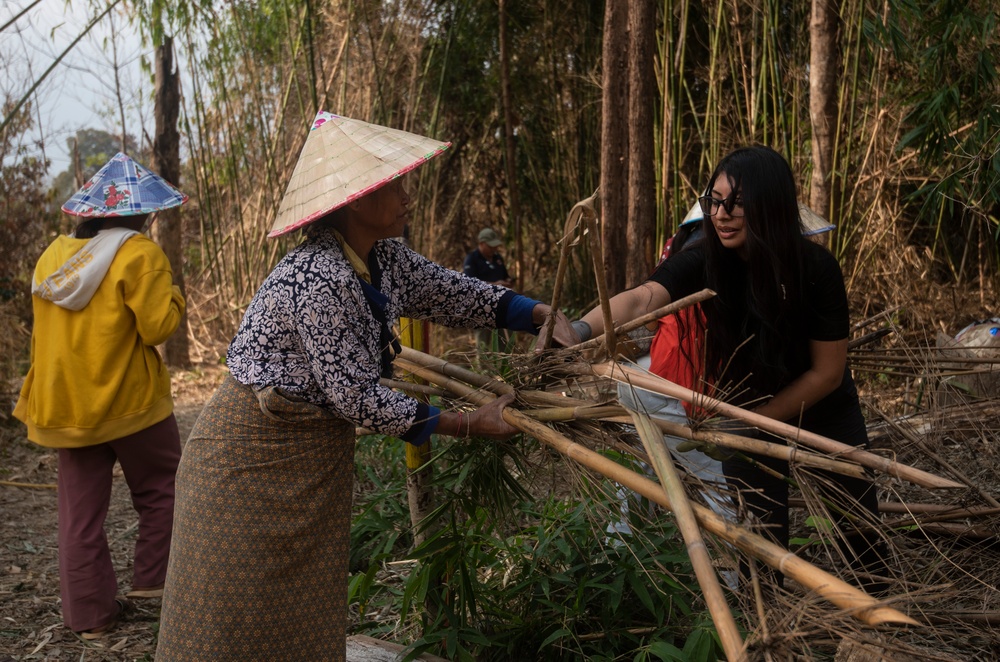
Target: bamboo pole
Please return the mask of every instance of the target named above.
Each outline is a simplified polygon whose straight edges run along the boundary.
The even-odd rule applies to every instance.
[[[655,418],[652,422],[659,427],[663,433],[684,439],[739,450],[743,452],[769,457],[800,465],[829,471],[850,477],[865,478],[864,469],[858,465],[817,454],[811,451],[758,439],[754,439],[720,432],[698,432],[687,426]],[[617,417],[605,420],[623,423],[627,422],[624,417]],[[534,412],[525,412],[530,415]]]
[[[432,369],[437,372],[451,376],[495,394],[502,395],[514,392],[514,388],[505,382],[470,370],[464,367],[418,351],[413,351],[404,346],[397,357],[403,359],[399,367],[404,367],[406,363]],[[518,398],[522,401],[541,406],[562,407],[582,407],[593,406],[593,402],[556,393],[529,389],[517,390]]]
[[[723,593],[694,513],[679,475],[661,434],[648,415],[630,409],[636,429],[656,472],[663,490],[672,505],[678,528],[685,542],[687,552],[706,603],[720,638],[727,660],[736,662],[748,660],[746,649],[731,611]]]
[[[770,442],[717,432],[697,432],[686,426],[659,419],[652,420],[666,434],[690,440],[722,446],[853,477],[864,478],[864,471],[860,466],[813,453],[809,451]],[[543,409],[526,410],[525,414],[537,420],[548,422],[601,419],[617,423],[632,423],[625,408],[617,405],[603,405],[544,391],[519,390],[517,394],[519,399],[534,404],[548,405]],[[513,387],[507,384],[421,352],[412,352],[404,345],[398,357],[400,367],[406,369],[410,366],[419,365],[476,385],[501,395],[513,391]],[[404,390],[414,388],[410,383],[382,380],[386,384]],[[428,393],[432,387],[422,386]]]
[[[611,417],[620,417],[625,409],[617,405],[587,405],[583,406],[548,407],[540,409],[526,410],[524,413],[536,420],[546,422],[558,422],[574,420],[586,420],[607,419]]]
[[[380,379],[380,384],[386,387],[414,394],[438,396],[446,395],[447,392],[438,388],[409,382],[382,378],[384,379]]]
[[[682,387],[658,376],[609,361],[589,366],[595,374],[676,398],[762,429],[797,441],[812,448],[840,456],[866,467],[877,470],[928,489],[966,489],[964,485],[906,465],[881,457],[869,452],[749,411]]]
[[[692,503],[698,522],[701,527],[813,591],[825,599],[869,625],[892,623],[919,625],[917,621],[893,608],[884,605],[859,589],[807,562],[780,546],[729,522],[706,507]],[[673,510],[669,499],[658,484],[569,439],[512,407],[504,409],[504,419],[513,426],[552,447],[576,462],[603,475],[669,510]],[[480,407],[495,397],[427,368],[414,366],[415,374],[450,391]]]
[[[614,332],[618,335],[622,335],[656,320],[704,301],[715,296],[715,292],[707,288],[678,300],[616,327]],[[587,350],[603,346],[606,339],[602,336],[588,340],[568,348],[570,350]]]

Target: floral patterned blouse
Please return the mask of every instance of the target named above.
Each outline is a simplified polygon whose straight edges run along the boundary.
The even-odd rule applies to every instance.
[[[436,429],[439,410],[379,384],[382,368],[381,326],[363,292],[360,281],[331,231],[324,229],[289,252],[272,271],[254,297],[228,350],[227,363],[235,380],[256,388],[271,386],[325,408],[354,424],[419,445]],[[530,315],[536,301],[433,263],[396,240],[377,241],[369,259],[381,273],[380,292],[385,295],[385,318],[393,325],[402,317],[425,319],[450,327],[487,328],[498,327],[537,333]]]

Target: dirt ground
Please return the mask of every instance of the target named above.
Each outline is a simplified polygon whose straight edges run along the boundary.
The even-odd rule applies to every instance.
[[[152,660],[160,605],[159,599],[136,601],[136,610],[102,641],[85,641],[63,626],[59,603],[59,585],[57,551],[56,452],[35,445],[24,438],[23,427],[15,421],[0,422],[0,482],[28,484],[32,487],[0,486],[0,662],[15,660],[76,661],[123,660]],[[106,528],[122,594],[130,590],[132,559],[137,520],[124,479],[116,469]],[[182,439],[186,438],[202,407],[225,375],[226,369],[217,364],[202,366],[191,371],[174,373],[173,384],[175,411]]]

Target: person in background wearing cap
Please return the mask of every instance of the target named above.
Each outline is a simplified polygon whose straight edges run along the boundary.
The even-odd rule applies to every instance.
[[[793,174],[785,158],[766,146],[751,146],[730,152],[717,166],[699,203],[706,217],[702,223],[704,238],[690,250],[685,250],[662,262],[644,284],[611,297],[612,318],[625,322],[707,287],[718,294],[702,304],[708,332],[704,337],[704,369],[707,383],[724,388],[723,379],[739,381],[730,396],[731,403],[853,446],[867,447],[868,438],[858,395],[847,361],[849,325],[848,304],[843,277],[836,259],[825,248],[803,238],[803,226]],[[779,543],[787,546],[789,530],[787,462],[755,456],[756,463],[736,456],[722,460],[726,480]],[[878,518],[877,492],[869,480],[824,473],[836,488],[822,491],[834,505],[833,521],[847,529],[848,518]],[[857,580],[875,590],[885,586],[872,576],[884,572],[883,547],[876,534],[861,530],[841,541],[841,550],[853,569],[864,571]],[[602,311],[596,307],[576,323],[581,336],[604,333]],[[734,420],[725,430],[746,436],[765,435]],[[745,578],[749,568],[740,568]]]
[[[464,260],[463,273],[468,276],[509,288],[513,288],[514,282],[509,275],[502,257],[497,249],[504,244],[497,233],[491,228],[485,228],[478,234],[478,247],[469,253]]]
[[[127,598],[160,597],[166,573],[173,514],[175,473],[181,453],[168,372],[154,346],[165,342],[178,327],[186,305],[178,287],[173,284],[171,265],[159,246],[140,233],[150,213],[183,204],[188,197],[120,152],[62,207],[64,212],[83,218],[72,236],[61,235],[44,251],[35,268],[32,292],[34,323],[31,347],[31,364],[13,414],[26,423],[28,438],[39,445],[58,449],[58,545],[62,612],[65,625],[86,639],[97,639],[112,629],[129,602],[117,596],[118,584],[103,526],[110,502],[113,464],[119,461],[139,517],[132,586]]]
[[[306,238],[278,263],[252,299],[226,357],[230,373],[203,411],[187,443],[178,474],[176,524],[161,617],[156,662],[199,660],[344,660],[346,655],[348,568],[354,470],[355,430],[358,426],[419,446],[432,434],[503,439],[517,433],[501,416],[511,397],[500,398],[472,412],[442,411],[383,385],[399,346],[392,329],[398,318],[428,319],[451,327],[504,327],[536,333],[550,311],[547,305],[432,263],[397,240],[410,220],[410,197],[400,176],[443,152],[450,145],[409,133],[321,112],[315,119],[280,206],[271,237],[304,227]],[[558,315],[554,336],[564,342],[573,336],[567,319]]]
[[[503,258],[497,249],[503,245],[503,241],[492,228],[485,228],[478,233],[478,247],[466,255],[463,265],[463,274],[490,283],[513,289],[514,283],[508,273]],[[497,350],[506,351],[510,344],[510,334],[502,329],[480,329],[476,331],[477,344],[481,352],[493,350],[494,334],[497,339]]]

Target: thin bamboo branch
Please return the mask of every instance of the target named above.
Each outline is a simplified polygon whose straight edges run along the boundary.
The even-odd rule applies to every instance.
[[[0,486],[16,487],[20,488],[37,489],[57,489],[57,484],[42,484],[28,483],[12,481],[0,480]]]
[[[751,454],[774,458],[793,464],[825,470],[844,475],[860,478],[864,477],[864,469],[859,465],[835,459],[796,447],[714,431],[696,431],[687,426],[660,419],[654,418],[654,424],[658,426],[663,433],[676,437],[706,444],[721,446]],[[615,422],[627,422],[624,417],[605,419]]]
[[[9,111],[0,124],[0,134],[4,131],[23,106],[31,97],[41,84],[63,59],[90,31],[96,25],[122,0],[111,0],[100,15],[92,19],[84,29],[56,58],[42,74],[39,78],[35,80],[30,88]]]
[[[893,428],[918,447],[942,467],[957,477],[968,487],[975,490],[991,505],[995,507],[1000,507],[1000,502],[984,489],[977,487],[966,474],[938,454],[932,451],[922,439],[889,417],[870,402],[868,407],[874,411]]]
[[[598,230],[596,216],[585,216],[584,220],[589,241],[600,304],[604,319],[605,329],[604,345],[609,357],[615,357],[617,348],[617,340],[611,316],[606,276],[602,257],[603,253]]]
[[[441,389],[421,384],[417,384],[410,382],[388,379],[381,379],[380,384],[387,387],[410,393],[425,395],[442,396],[448,393]]]
[[[680,299],[623,324],[615,328],[615,336],[624,335],[631,331],[670,314],[674,313],[714,297],[717,294],[708,288],[701,291]],[[597,337],[566,349],[577,350],[586,350],[604,346],[606,341],[606,337]]]
[[[705,409],[739,420],[772,433],[780,435],[816,449],[837,455],[867,467],[930,489],[965,489],[964,485],[888,459],[863,450],[743,409],[680,386],[658,376],[642,372],[611,361],[590,366],[593,373],[649,390],[671,396]]]
[[[560,242],[560,256],[555,281],[552,292],[550,316],[554,316],[559,309],[561,295],[566,273],[570,251],[576,241],[571,241],[581,226],[581,218],[586,215],[596,216],[596,211],[594,205],[599,193],[599,187],[591,196],[578,202],[571,208],[564,225],[563,236]],[[539,336],[538,347],[546,350],[550,345],[554,323],[549,323],[543,330],[543,335]]]
[[[663,490],[672,505],[677,524],[685,543],[689,558],[728,660],[737,661],[748,660],[747,651],[729,606],[725,599],[691,504],[660,432],[653,424],[649,416],[633,410],[629,411],[647,454],[650,458]]]

